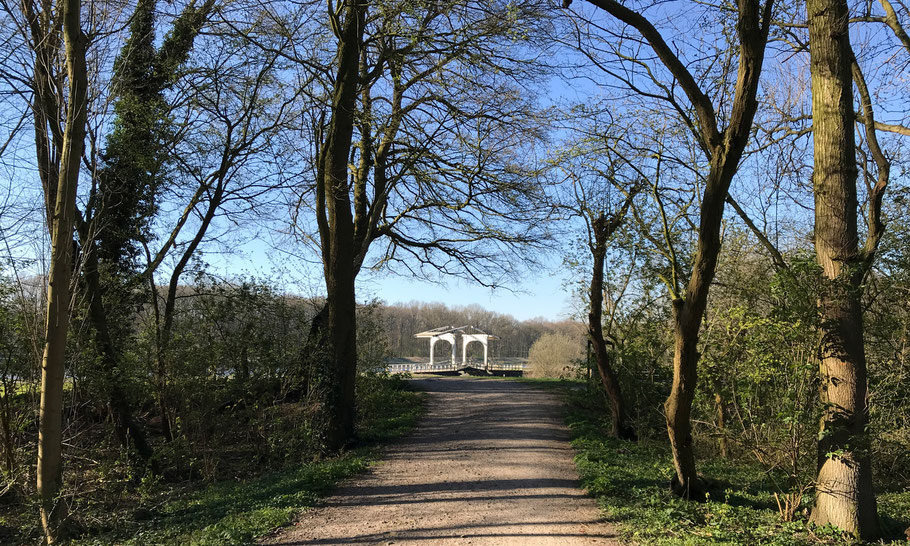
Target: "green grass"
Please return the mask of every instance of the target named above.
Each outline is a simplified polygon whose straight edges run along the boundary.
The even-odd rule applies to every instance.
[[[804,510],[811,502],[811,495],[806,495],[796,521],[784,522],[780,517],[774,497],[775,483],[761,467],[741,462],[720,459],[699,461],[699,469],[712,485],[709,501],[705,503],[685,501],[672,494],[668,486],[673,473],[669,449],[662,441],[634,443],[617,440],[609,436],[608,416],[603,409],[590,407],[591,396],[578,389],[570,389],[571,382],[523,380],[543,387],[562,386],[566,394],[567,404],[566,422],[571,431],[577,466],[583,485],[598,502],[608,520],[616,523],[624,540],[649,546],[732,545],[769,545],[792,546],[821,544],[846,545],[856,542],[830,528],[810,528]],[[903,530],[910,526],[910,492],[883,494],[879,496],[879,509],[886,531],[894,538],[903,537]]]
[[[362,418],[358,428],[360,446],[337,457],[309,463],[244,481],[215,484],[200,490],[178,494],[173,491],[159,491],[150,497],[147,508],[113,532],[73,541],[73,545],[97,545],[118,544],[140,546],[159,544],[202,545],[227,545],[248,544],[274,529],[290,522],[298,512],[312,506],[341,480],[364,471],[380,455],[379,444],[406,433],[415,425],[423,410],[422,395],[406,389],[403,381],[396,379],[368,378],[371,384],[361,402]]]
[[[129,538],[120,533],[80,542],[76,544],[109,544],[113,543],[131,545],[167,544],[208,545],[245,544],[275,528],[288,522],[297,512],[311,506],[340,480],[364,470],[370,461],[370,454],[351,452],[340,457],[304,465],[299,468],[275,473],[246,482],[217,484],[167,503],[148,522],[138,523],[128,532]]]
[[[586,383],[584,379],[568,379],[516,377],[511,379],[518,382],[527,384],[546,389],[553,390],[577,389],[585,387]]]

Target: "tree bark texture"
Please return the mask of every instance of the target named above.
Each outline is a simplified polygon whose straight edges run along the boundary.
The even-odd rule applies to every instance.
[[[823,408],[818,456],[819,469],[811,521],[820,525],[832,524],[866,540],[875,539],[880,535],[865,428],[868,419],[867,380],[861,301],[861,284],[864,271],[864,256],[859,252],[857,222],[857,170],[855,154],[853,82],[851,72],[852,53],[849,41],[848,24],[849,11],[845,0],[807,0],[810,46],[814,148],[815,240],[817,259],[823,271],[823,287],[818,306],[821,317],[822,341],[820,351],[820,395]]]
[[[2,385],[5,394],[0,395],[0,432],[2,432],[2,448],[4,455],[4,460],[6,471],[11,476],[17,467],[14,441],[11,424],[13,419],[13,414],[11,405],[10,394],[12,385]]]
[[[348,167],[355,117],[355,104],[359,83],[360,49],[364,27],[365,4],[356,0],[345,0],[342,20],[333,22],[339,44],[337,58],[338,70],[333,94],[331,115],[320,155],[320,163],[317,174],[317,218],[319,226],[327,294],[328,324],[331,364],[328,371],[326,399],[325,448],[330,451],[338,451],[354,438],[356,361],[356,326],[354,221],[348,183]]]
[[[76,213],[75,204],[81,157],[84,149],[87,113],[87,76],[85,50],[86,46],[80,23],[80,1],[66,0],[63,4],[63,31],[66,61],[69,84],[67,113],[52,222],[49,226],[51,233],[52,251],[47,298],[46,341],[43,355],[38,449],[37,478],[42,523],[48,544],[58,542],[63,521],[66,515],[66,505],[60,497],[62,485],[62,422],[65,351],[69,322],[70,300],[70,286],[73,270],[73,251],[72,236]]]

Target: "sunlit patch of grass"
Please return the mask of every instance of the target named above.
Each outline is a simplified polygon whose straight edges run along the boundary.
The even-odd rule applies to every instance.
[[[585,379],[549,378],[541,378],[517,377],[512,379],[518,382],[543,388],[557,390],[569,388],[572,389],[576,389],[585,386]]]
[[[400,436],[411,430],[417,423],[424,410],[422,394],[409,390],[405,375],[386,376],[367,374],[359,378],[363,393],[358,400],[358,411],[359,415],[358,434],[361,442],[366,443],[386,441]]]
[[[129,545],[168,544],[216,545],[245,544],[270,530],[287,523],[298,512],[311,506],[340,480],[364,470],[370,461],[369,454],[352,452],[337,458],[306,464],[298,468],[275,473],[256,479],[235,483],[220,483],[165,504],[149,521],[136,524],[127,537],[118,532],[98,539],[79,542],[79,544],[106,544],[115,543]]]

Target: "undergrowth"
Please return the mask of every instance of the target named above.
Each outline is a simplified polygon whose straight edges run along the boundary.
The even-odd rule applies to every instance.
[[[92,536],[85,536],[70,542],[75,546],[119,544],[134,546],[160,544],[199,545],[227,545],[246,544],[276,528],[290,522],[295,515],[313,504],[332,489],[340,480],[361,472],[377,459],[379,444],[402,435],[414,426],[422,412],[422,395],[408,390],[404,381],[397,377],[368,376],[361,378],[358,387],[361,396],[359,400],[358,446],[336,457],[294,465],[282,470],[243,480],[216,483],[207,487],[187,490],[150,486],[140,505],[120,519],[116,529]],[[250,474],[255,476],[256,468],[250,468]]]
[[[764,469],[745,461],[701,458],[698,466],[711,488],[708,502],[700,503],[683,500],[670,493],[669,486],[673,471],[669,447],[659,440],[634,443],[618,440],[610,436],[609,417],[598,396],[592,396],[582,382],[544,382],[539,385],[546,388],[561,387],[567,400],[566,422],[571,431],[572,443],[577,453],[575,460],[583,486],[596,499],[608,520],[616,523],[624,541],[651,546],[738,545],[852,545],[856,541],[832,528],[818,528],[809,524],[807,518],[812,499],[810,492],[805,495],[794,521],[782,521],[774,495],[780,477],[772,476]],[[903,544],[903,530],[910,526],[910,491],[879,494],[879,510],[885,530],[891,538],[876,544]]]

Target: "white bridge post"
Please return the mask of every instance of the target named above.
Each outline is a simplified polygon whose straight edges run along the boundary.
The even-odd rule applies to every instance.
[[[456,355],[456,339],[454,334],[449,333],[432,336],[430,339],[430,363],[431,369],[434,364],[434,349],[436,342],[441,340],[449,342],[451,346],[451,361],[454,366]]]
[[[490,336],[487,334],[462,334],[463,346],[463,366],[466,366],[467,362],[466,360],[467,354],[467,346],[472,342],[476,341],[482,343],[484,350],[484,369],[487,369],[488,357],[488,340]]]

